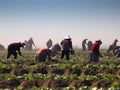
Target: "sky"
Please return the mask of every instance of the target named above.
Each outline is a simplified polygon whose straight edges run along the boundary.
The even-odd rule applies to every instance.
[[[120,41],[120,0],[0,0],[0,44],[3,44],[6,48],[10,43],[17,42],[24,42],[22,41],[27,40],[31,37],[32,37],[35,43],[37,48],[45,47],[47,42],[50,37],[55,45],[55,43],[60,43],[63,38],[68,35],[72,38],[73,46],[76,46],[81,47],[82,40],[86,38],[92,41],[93,42],[96,40],[101,39],[103,43],[101,46],[104,47],[108,47],[116,38]],[[120,42],[117,44],[120,45]]]

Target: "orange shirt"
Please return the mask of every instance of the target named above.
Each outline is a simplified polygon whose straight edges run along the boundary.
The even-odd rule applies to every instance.
[[[42,48],[44,49],[40,49],[36,51],[36,55],[43,55],[48,56],[46,55],[50,56],[50,50],[47,48]]]

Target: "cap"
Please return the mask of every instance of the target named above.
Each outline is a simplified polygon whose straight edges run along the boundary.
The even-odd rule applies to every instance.
[[[70,36],[66,36],[66,37],[63,38],[65,39],[71,39],[71,37]]]

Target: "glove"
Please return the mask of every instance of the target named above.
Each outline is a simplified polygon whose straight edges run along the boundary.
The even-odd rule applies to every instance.
[[[74,50],[71,50],[71,55],[74,55],[75,51],[74,53]]]

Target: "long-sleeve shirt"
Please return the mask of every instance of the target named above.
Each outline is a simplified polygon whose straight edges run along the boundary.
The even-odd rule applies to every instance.
[[[100,52],[99,53],[100,44],[97,42],[96,42],[92,45],[91,50],[93,52],[95,52],[99,54]]]
[[[61,41],[61,45],[63,50],[68,50],[72,49],[72,41],[70,40],[65,39]]]
[[[18,51],[19,55],[21,55],[20,48],[22,47],[21,43],[13,43],[9,45],[8,48],[8,52],[14,53],[14,52]]]

